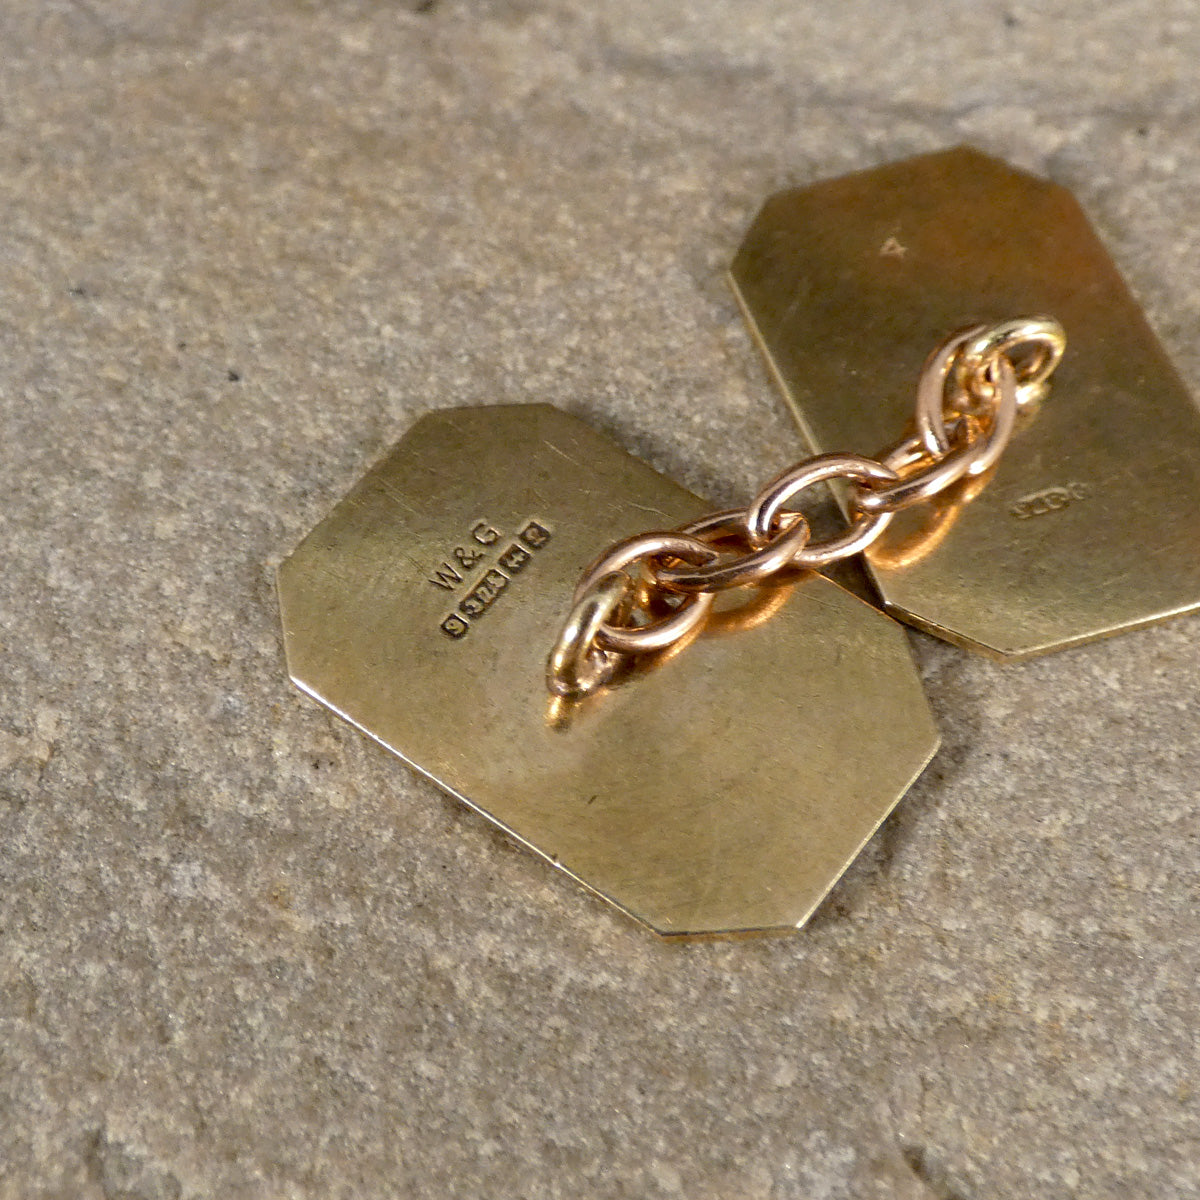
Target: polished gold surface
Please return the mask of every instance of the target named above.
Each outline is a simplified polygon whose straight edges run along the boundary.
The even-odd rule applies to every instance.
[[[783,931],[801,925],[933,754],[938,739],[902,629],[833,583],[809,574],[784,589],[729,592],[683,654],[662,656],[581,703],[546,696],[544,660],[581,571],[604,544],[650,527],[671,528],[696,517],[706,506],[578,420],[545,405],[452,410],[427,416],[316,528],[279,570],[279,587],[289,671],[298,685],[574,877],[665,936]]]
[[[948,640],[1004,658],[1021,658],[1144,625],[1200,606],[1200,415],[1109,257],[1069,192],[966,147],[774,195],[767,201],[736,256],[731,277],[752,329],[814,452],[875,453],[893,441],[910,413],[912,389],[929,346],[969,325],[1005,320],[1015,313],[1052,313],[1066,330],[1067,349],[1047,397],[1024,396],[1012,440],[983,489],[964,480],[959,492],[899,514],[867,554],[868,569],[889,612]],[[1032,364],[1037,372],[1054,366],[1048,359]]]

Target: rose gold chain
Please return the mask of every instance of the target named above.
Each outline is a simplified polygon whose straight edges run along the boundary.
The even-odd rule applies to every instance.
[[[866,550],[884,531],[898,511],[928,501],[964,479],[981,477],[995,465],[1011,438],[1019,411],[1043,397],[1065,347],[1065,332],[1053,317],[1032,317],[968,329],[952,335],[928,357],[918,384],[913,431],[873,459],[854,454],[821,454],[798,463],[769,481],[746,508],[717,512],[674,530],[641,534],[613,544],[584,571],[574,593],[571,610],[547,663],[547,684],[553,695],[583,697],[610,682],[621,666],[637,656],[666,650],[693,636],[706,621],[719,591],[774,582],[785,572],[821,568]],[[816,483],[845,482],[849,527],[836,537],[814,543],[807,519],[794,506],[797,496]]]

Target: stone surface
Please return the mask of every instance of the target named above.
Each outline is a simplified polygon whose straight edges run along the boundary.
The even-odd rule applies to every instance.
[[[730,1197],[781,1200],[1196,1196],[1200,1141],[1196,1012],[1200,717],[1193,618],[1020,666],[1000,667],[922,638],[914,640],[946,748],[802,936],[762,942],[665,946],[556,875],[290,688],[283,667],[271,571],[282,556],[422,410],[485,401],[551,400],[588,419],[694,490],[733,503],[799,447],[750,345],[721,275],[748,221],[769,190],[964,140],[1070,185],[1087,208],[1194,390],[1200,382],[1197,85],[1200,17],[1190,0],[960,5],[538,0],[444,3],[9,0],[0,13],[0,548],[0,1197]]]

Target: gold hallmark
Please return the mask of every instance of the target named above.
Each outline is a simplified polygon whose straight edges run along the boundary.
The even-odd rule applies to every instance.
[[[1005,659],[1019,659],[1128,630],[1200,607],[1200,414],[1107,253],[1069,192],[971,149],[960,148],[777,194],[766,201],[730,269],[733,284],[753,333],[813,450],[873,452],[891,441],[909,409],[908,392],[926,346],[973,322],[991,323],[1015,312],[1053,312],[1071,341],[1048,397],[1028,396],[1008,449],[986,485],[940,495],[933,515],[926,506],[900,513],[864,557],[887,612],[949,641]]]
[[[938,738],[903,629],[832,582],[812,573],[797,574],[784,588],[739,590],[734,610],[719,601],[684,653],[644,657],[628,678],[583,701],[546,696],[545,659],[581,571],[600,546],[654,524],[668,528],[696,520],[703,504],[582,422],[547,405],[455,409],[423,417],[281,565],[278,582],[289,672],[297,685],[564,871],[663,936],[785,932],[802,925],[935,752]],[[586,622],[613,599],[600,591]]]

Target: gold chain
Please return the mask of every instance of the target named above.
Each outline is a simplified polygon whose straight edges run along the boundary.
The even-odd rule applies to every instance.
[[[1042,398],[1065,347],[1065,332],[1053,317],[1032,317],[973,327],[950,337],[929,356],[919,380],[913,431],[874,459],[847,453],[818,455],[794,465],[767,483],[747,508],[717,512],[671,531],[642,533],[613,544],[584,571],[575,590],[570,613],[548,659],[547,684],[553,695],[582,697],[611,682],[621,667],[638,656],[663,651],[694,635],[707,619],[718,593],[731,588],[769,584],[795,569],[819,569],[866,550],[883,533],[897,512],[931,499],[962,480],[981,477],[995,465],[1011,438],[1018,413]],[[806,517],[790,505],[807,487],[836,480],[847,483],[848,528],[836,537],[814,543]]]

